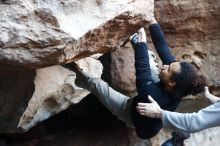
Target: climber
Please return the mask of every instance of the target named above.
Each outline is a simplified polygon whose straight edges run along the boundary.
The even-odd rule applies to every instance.
[[[220,98],[215,96],[210,93],[208,87],[205,87],[204,95],[205,97],[212,105],[209,106],[203,109],[202,109],[196,113],[179,113],[162,110],[155,100],[152,99],[154,98],[149,97],[150,102],[152,103],[139,103],[137,108],[138,108],[139,113],[144,116],[148,116],[148,117],[161,119],[164,127],[169,129],[183,131],[192,133],[201,131],[208,128],[220,126]]]
[[[195,95],[203,91],[206,84],[206,78],[198,73],[197,68],[191,64],[186,62],[177,62],[172,54],[164,37],[164,35],[160,27],[155,18],[151,19],[149,28],[152,40],[158,54],[162,61],[163,65],[160,74],[160,82],[156,83],[153,81],[149,66],[148,52],[146,50],[148,49],[147,45],[146,36],[144,29],[141,29],[139,33],[139,42],[137,43],[131,39],[131,42],[135,52],[135,59],[136,79],[136,83],[138,95],[133,100],[131,108],[131,114],[132,122],[135,127],[137,135],[142,138],[149,138],[155,135],[159,131],[162,126],[161,120],[156,119],[146,118],[139,114],[136,107],[139,101],[145,103],[149,102],[148,95],[151,95],[158,103],[164,110],[174,111],[177,107],[180,102],[181,98],[190,94]]]
[[[154,18],[150,22],[149,28],[154,45],[164,65],[160,73],[160,81],[156,82],[152,76],[152,71],[150,68],[150,63],[147,45],[146,36],[144,29],[140,29],[138,36],[134,34],[131,38],[131,43],[135,51],[136,84],[137,88],[138,95],[134,98],[130,98],[114,90],[105,82],[98,78],[94,78],[88,74],[81,70],[74,63],[65,65],[68,66],[76,72],[76,78],[75,82],[77,86],[87,89],[91,92],[97,96],[101,103],[111,111],[113,115],[117,116],[117,118],[125,122],[127,126],[135,128],[136,132],[139,137],[143,139],[147,139],[152,137],[156,135],[162,127],[162,123],[161,120],[154,118],[149,118],[145,116],[140,115],[136,108],[137,104],[140,102],[146,103],[151,101],[148,100],[148,95],[151,95],[159,104],[164,110],[174,111],[178,105],[182,97],[190,94],[194,95],[203,91],[206,84],[206,80],[204,76],[198,74],[197,70],[194,66],[189,63],[185,62],[177,62],[174,57],[171,53],[169,48],[166,42],[162,31],[159,25]]]

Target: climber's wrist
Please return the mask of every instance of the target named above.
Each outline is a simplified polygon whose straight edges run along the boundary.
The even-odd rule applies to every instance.
[[[160,109],[158,112],[157,117],[158,119],[162,119],[164,111],[165,110]]]
[[[149,24],[150,25],[158,23],[157,22],[155,18],[154,17],[150,19]]]

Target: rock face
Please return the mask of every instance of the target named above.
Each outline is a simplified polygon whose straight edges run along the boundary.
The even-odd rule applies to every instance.
[[[152,18],[154,9],[153,0],[148,1],[144,0],[131,1],[131,0],[116,1],[94,0],[58,0],[30,0],[9,0],[5,1],[2,1],[0,5],[0,55],[0,59],[2,66],[6,65],[19,66],[31,68],[36,68],[54,65],[86,57],[96,53],[102,53],[110,51],[120,47],[131,33],[148,22],[149,19]]]
[[[1,133],[10,133],[20,131],[16,128],[20,116],[22,115],[18,126],[26,130],[30,128],[40,121],[44,120],[55,114],[65,109],[71,104],[79,102],[88,92],[78,88],[74,84],[74,73],[66,70],[59,66],[47,67],[49,66],[63,64],[67,62],[76,61],[83,58],[99,53],[109,52],[118,48],[126,41],[129,35],[135,31],[141,26],[147,23],[153,16],[154,7],[153,0],[139,0],[135,1],[127,0],[119,1],[91,0],[34,0],[0,0],[0,65],[4,79],[5,84],[2,84],[2,95],[0,104],[4,107],[6,101],[11,104],[5,109],[0,111],[0,116],[2,120],[0,125]],[[79,64],[86,64],[84,69],[100,78],[102,71],[102,66],[98,61],[92,60],[84,59],[79,61]],[[15,94],[21,85],[20,94]],[[14,74],[19,77],[13,82]],[[17,112],[13,111],[14,105],[16,105]],[[17,82],[22,82],[22,78],[24,81],[20,86]],[[15,69],[20,71],[15,74]],[[12,89],[5,89],[9,87]]]
[[[28,130],[35,125],[40,122],[68,108],[72,104],[77,104],[84,97],[90,93],[87,90],[77,87],[74,82],[75,78],[75,73],[58,65],[45,68],[34,70],[28,70],[22,69],[12,70],[10,69],[2,70],[1,75],[1,83],[0,87],[1,95],[1,99],[0,106],[1,104],[0,117],[1,122],[0,127],[0,133],[11,133],[20,132],[24,130]],[[103,67],[101,63],[97,60],[91,57],[82,59],[76,62],[80,65],[83,70],[89,73],[93,76],[99,78],[101,77]],[[17,126],[23,129],[17,128]]]
[[[75,76],[74,72],[69,71],[59,65],[67,62],[76,61],[88,72],[99,78],[102,72],[102,65],[96,60],[87,57],[93,54],[109,52],[115,50],[111,55],[110,70],[111,83],[114,88],[130,96],[134,96],[136,91],[135,86],[134,56],[133,51],[129,43],[125,44],[129,35],[136,31],[142,26],[148,24],[148,20],[153,17],[154,5],[152,0],[78,0],[0,0],[0,65],[1,69],[0,98],[0,144],[6,145],[1,139],[1,134],[6,133],[16,133],[21,131],[17,126],[27,130],[34,126],[38,123],[47,119],[51,116],[57,114],[66,109],[73,104],[78,105],[77,103],[87,95],[88,91],[76,87],[74,83]],[[155,3],[155,16],[163,29],[168,42],[178,60],[185,60],[194,63],[208,78],[211,91],[216,95],[220,95],[220,78],[219,73],[220,59],[218,54],[220,53],[220,1],[202,0],[181,0],[157,0]],[[52,138],[52,145],[63,145],[64,142],[70,145],[101,145],[124,145],[137,146],[148,145],[159,146],[165,139],[170,138],[169,132],[163,130],[156,136],[149,141],[142,141],[136,137],[134,131],[121,126],[115,128],[109,128],[110,134],[104,132],[96,133],[90,131],[86,133],[83,132],[73,140],[70,138],[79,131],[71,131],[66,135],[49,136],[41,141],[35,142],[39,145],[51,145]],[[217,146],[219,142],[218,138],[219,128],[207,130],[192,135],[190,140],[189,145],[208,145]],[[144,27],[147,31],[150,48],[154,50],[147,27]],[[120,131],[117,136],[113,133]],[[101,143],[99,138],[105,139]],[[31,145],[33,141],[25,143]],[[200,109],[205,105],[201,104]],[[201,103],[196,101],[196,105]],[[79,115],[83,113],[79,110]],[[106,121],[106,125],[111,124]],[[194,106],[191,106],[194,112]]]
[[[34,81],[35,85],[35,90],[26,110],[22,116],[18,125],[18,127],[22,127],[24,130],[28,130],[39,122],[40,122],[68,108],[72,104],[76,104],[84,97],[90,93],[85,89],[80,88],[76,86],[74,82],[76,77],[74,72],[73,72],[60,66],[53,66],[45,68],[36,70],[36,76]],[[95,59],[91,58],[86,58],[79,61],[78,62],[81,67],[82,68],[96,78],[100,78],[102,73],[102,64]]]

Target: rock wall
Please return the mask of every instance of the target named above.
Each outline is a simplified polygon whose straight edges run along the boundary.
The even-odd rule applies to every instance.
[[[0,54],[1,58],[0,59],[2,66],[8,65],[15,66],[20,66],[28,68],[34,68],[45,67],[51,65],[55,65],[87,57],[93,54],[108,52],[118,48],[123,44],[129,34],[131,34],[141,26],[147,23],[150,18],[152,18],[154,9],[153,0],[148,1],[144,0],[131,1],[131,0],[116,1],[94,0],[91,1],[87,0],[51,0],[8,0],[6,1],[1,1],[0,8]]]
[[[1,120],[0,133],[8,133],[21,131],[15,126],[22,127],[25,131],[38,123],[67,108],[73,103],[77,103],[89,93],[75,86],[74,81],[74,73],[66,70],[59,66],[47,67],[50,66],[63,64],[67,62],[75,61],[84,58],[78,62],[85,65],[83,68],[97,77],[101,76],[102,65],[97,61],[89,59],[83,59],[94,54],[100,53],[109,52],[118,48],[127,40],[128,36],[141,26],[148,23],[149,19],[153,17],[154,6],[153,1],[141,0],[133,1],[129,0],[119,1],[92,0],[52,0],[0,0],[0,68],[5,71],[2,77],[8,74],[4,79],[6,83],[4,86],[2,83],[2,96],[0,96],[0,104],[4,107],[6,100],[9,104],[8,109],[0,110]],[[17,94],[19,83],[13,83],[14,73],[17,68],[22,71],[17,74],[20,80],[24,79],[24,86],[30,87],[20,91],[21,95]],[[11,113],[14,109],[14,105],[19,106],[19,111]],[[13,92],[3,92],[7,89],[3,86],[10,87],[8,91],[13,90]],[[21,101],[12,99],[23,99]],[[21,116],[20,123],[18,117]],[[148,5],[148,9],[144,8]],[[27,79],[25,74],[28,74]]]
[[[34,70],[16,69],[9,69],[1,71],[1,83],[0,87],[1,95],[0,106],[1,104],[0,117],[1,122],[0,127],[0,133],[14,133],[28,130],[35,125],[40,122],[68,108],[71,104],[76,104],[87,95],[90,93],[87,90],[77,87],[74,82],[75,78],[75,73],[62,67],[58,65],[45,68]],[[76,62],[87,72],[93,76],[99,78],[101,77],[103,67],[101,63],[97,60],[91,57],[82,59]]]
[[[22,127],[24,130],[28,130],[39,122],[40,122],[68,108],[72,104],[76,104],[82,99],[90,93],[85,89],[80,88],[76,86],[74,82],[76,77],[74,73],[69,70],[64,68],[60,66],[53,66],[45,68],[36,70],[36,76],[34,81],[35,85],[35,90],[32,97],[28,104],[27,108],[21,117],[18,127]],[[102,73],[102,64],[95,59],[91,58],[86,58],[79,61],[78,62],[81,67],[82,68],[96,78],[100,78]]]
[[[41,122],[67,109],[73,104],[77,105],[89,92],[75,86],[74,82],[75,74],[58,65],[68,62],[79,60],[84,69],[97,77],[101,76],[102,65],[97,60],[91,59],[78,60],[98,53],[104,53],[114,51],[110,56],[110,83],[117,90],[131,96],[136,94],[135,84],[133,51],[129,43],[126,44],[128,36],[138,30],[141,26],[145,26],[147,33],[150,48],[154,50],[147,26],[149,19],[153,17],[153,13],[154,9],[153,0],[125,0],[121,1],[93,0],[14,0],[0,0],[0,66],[1,70],[0,99],[0,134],[12,133],[17,133],[23,131],[16,126],[27,130]],[[219,57],[220,35],[220,2],[208,0],[162,0],[155,0],[155,16],[163,29],[168,42],[178,60],[185,60],[194,63],[208,78],[211,91],[216,95],[220,95]],[[42,139],[31,141],[26,141],[24,145],[29,145],[34,142],[37,145],[63,145],[64,141],[68,145],[90,145],[94,146],[109,145],[120,146],[125,145],[136,146],[149,145],[158,146],[166,139],[170,137],[169,132],[163,130],[156,136],[149,141],[138,139],[133,130],[124,128],[123,125],[116,125],[106,120],[106,125],[111,124],[117,128],[108,128],[109,135],[104,131],[99,132],[84,131],[77,137],[73,141],[69,138],[80,132],[76,130],[71,130],[64,134],[60,133],[56,135],[44,135]],[[197,133],[192,135],[188,145],[210,145],[217,146],[219,128],[214,128]],[[196,104],[201,108],[206,106],[196,98]],[[0,135],[0,145],[6,145],[2,139]],[[78,115],[83,115],[82,110],[78,110]],[[11,145],[22,145],[16,141]],[[44,133],[38,129],[36,133]],[[31,137],[27,131],[27,139]],[[191,111],[199,110],[192,107]],[[183,107],[180,111],[184,111],[187,108]],[[12,135],[12,137],[17,138],[17,136]],[[102,142],[98,140],[102,137]],[[113,134],[119,131],[119,134]],[[92,141],[96,138],[96,142]]]

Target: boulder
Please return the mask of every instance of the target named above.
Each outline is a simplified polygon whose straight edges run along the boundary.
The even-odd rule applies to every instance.
[[[126,41],[129,35],[147,23],[153,16],[154,5],[152,0],[138,0],[134,1],[130,0],[118,1],[88,0],[42,0],[8,0],[0,2],[0,62],[3,67],[7,65],[24,67],[29,68],[37,68],[60,64],[81,59],[97,53],[102,53],[109,52],[118,48]]]

